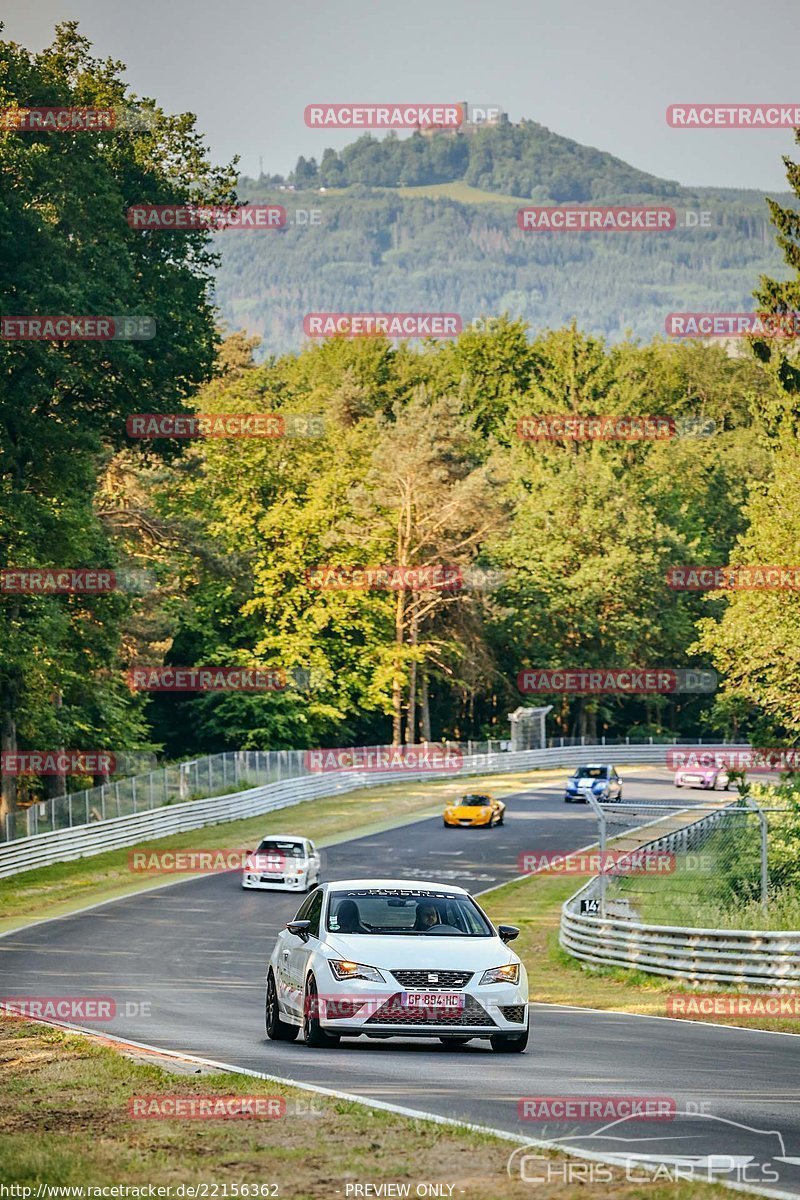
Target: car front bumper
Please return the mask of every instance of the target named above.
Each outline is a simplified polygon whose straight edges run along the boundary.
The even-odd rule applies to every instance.
[[[242,888],[261,890],[272,890],[293,892],[306,891],[308,887],[308,874],[296,877],[284,877],[277,879],[264,878],[257,874],[247,872],[242,875]]]
[[[450,818],[444,818],[446,824],[451,827],[472,828],[481,827],[485,827],[491,824],[491,818],[481,820]]]
[[[495,984],[457,989],[464,997],[464,1006],[461,1010],[410,1009],[403,1006],[401,998],[404,988],[396,983],[387,983],[385,987],[364,981],[364,989],[358,988],[359,981],[352,981],[340,995],[335,989],[329,989],[320,997],[319,1020],[325,1031],[343,1036],[400,1037],[490,1037],[496,1034],[524,1033],[528,1026],[528,991],[519,985]]]

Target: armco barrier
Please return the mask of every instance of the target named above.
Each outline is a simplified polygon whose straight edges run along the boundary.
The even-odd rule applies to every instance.
[[[35,868],[89,856],[181,832],[274,811],[299,802],[381,784],[466,775],[518,772],[545,767],[567,767],[609,758],[626,763],[666,764],[666,751],[675,747],[666,744],[617,747],[579,746],[465,756],[460,772],[357,771],[321,773],[269,784],[225,796],[178,803],[133,814],[23,838],[0,846],[0,878]]]
[[[608,911],[605,917],[580,912],[580,900],[596,898],[600,893],[600,877],[592,880],[563,904],[559,943],[573,957],[596,966],[629,968],[694,983],[725,984],[756,988],[800,989],[800,931],[778,932],[712,929],[645,924]],[[666,851],[681,850],[688,832],[712,826],[724,817],[725,808],[667,836],[641,846],[641,850]],[[608,908],[613,910],[614,900],[608,902]]]

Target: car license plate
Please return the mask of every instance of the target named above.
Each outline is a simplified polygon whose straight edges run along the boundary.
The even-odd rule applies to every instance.
[[[464,993],[434,992],[429,993],[423,992],[403,992],[400,997],[403,1007],[426,1009],[463,1009],[465,1001]]]

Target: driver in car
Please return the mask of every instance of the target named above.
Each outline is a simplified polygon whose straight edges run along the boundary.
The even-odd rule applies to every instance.
[[[335,915],[338,926],[338,932],[345,933],[366,933],[370,931],[361,923],[359,907],[354,900],[344,899],[338,904]]]
[[[438,924],[442,923],[441,915],[436,905],[431,902],[425,902],[417,906],[414,928],[416,930],[426,930]]]

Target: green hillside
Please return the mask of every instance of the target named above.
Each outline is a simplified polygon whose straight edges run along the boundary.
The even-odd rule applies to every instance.
[[[320,164],[300,159],[287,184],[276,176],[240,180],[239,193],[242,200],[272,200],[286,205],[290,224],[280,233],[223,234],[218,240],[222,256],[215,296],[226,323],[262,337],[264,355],[295,349],[304,341],[303,316],[310,311],[443,311],[460,313],[465,324],[478,317],[505,312],[528,321],[534,330],[559,327],[574,317],[584,329],[617,342],[628,333],[646,339],[662,332],[670,310],[751,310],[753,283],[762,272],[783,277],[764,198],[754,191],[686,188],[636,170],[612,156],[559,137],[530,121],[468,135],[376,139],[363,136],[340,152],[326,151]],[[659,233],[584,232],[550,233],[519,231],[516,209],[524,203],[668,204],[677,211],[677,228]],[[318,224],[296,220],[296,210],[318,210]]]

